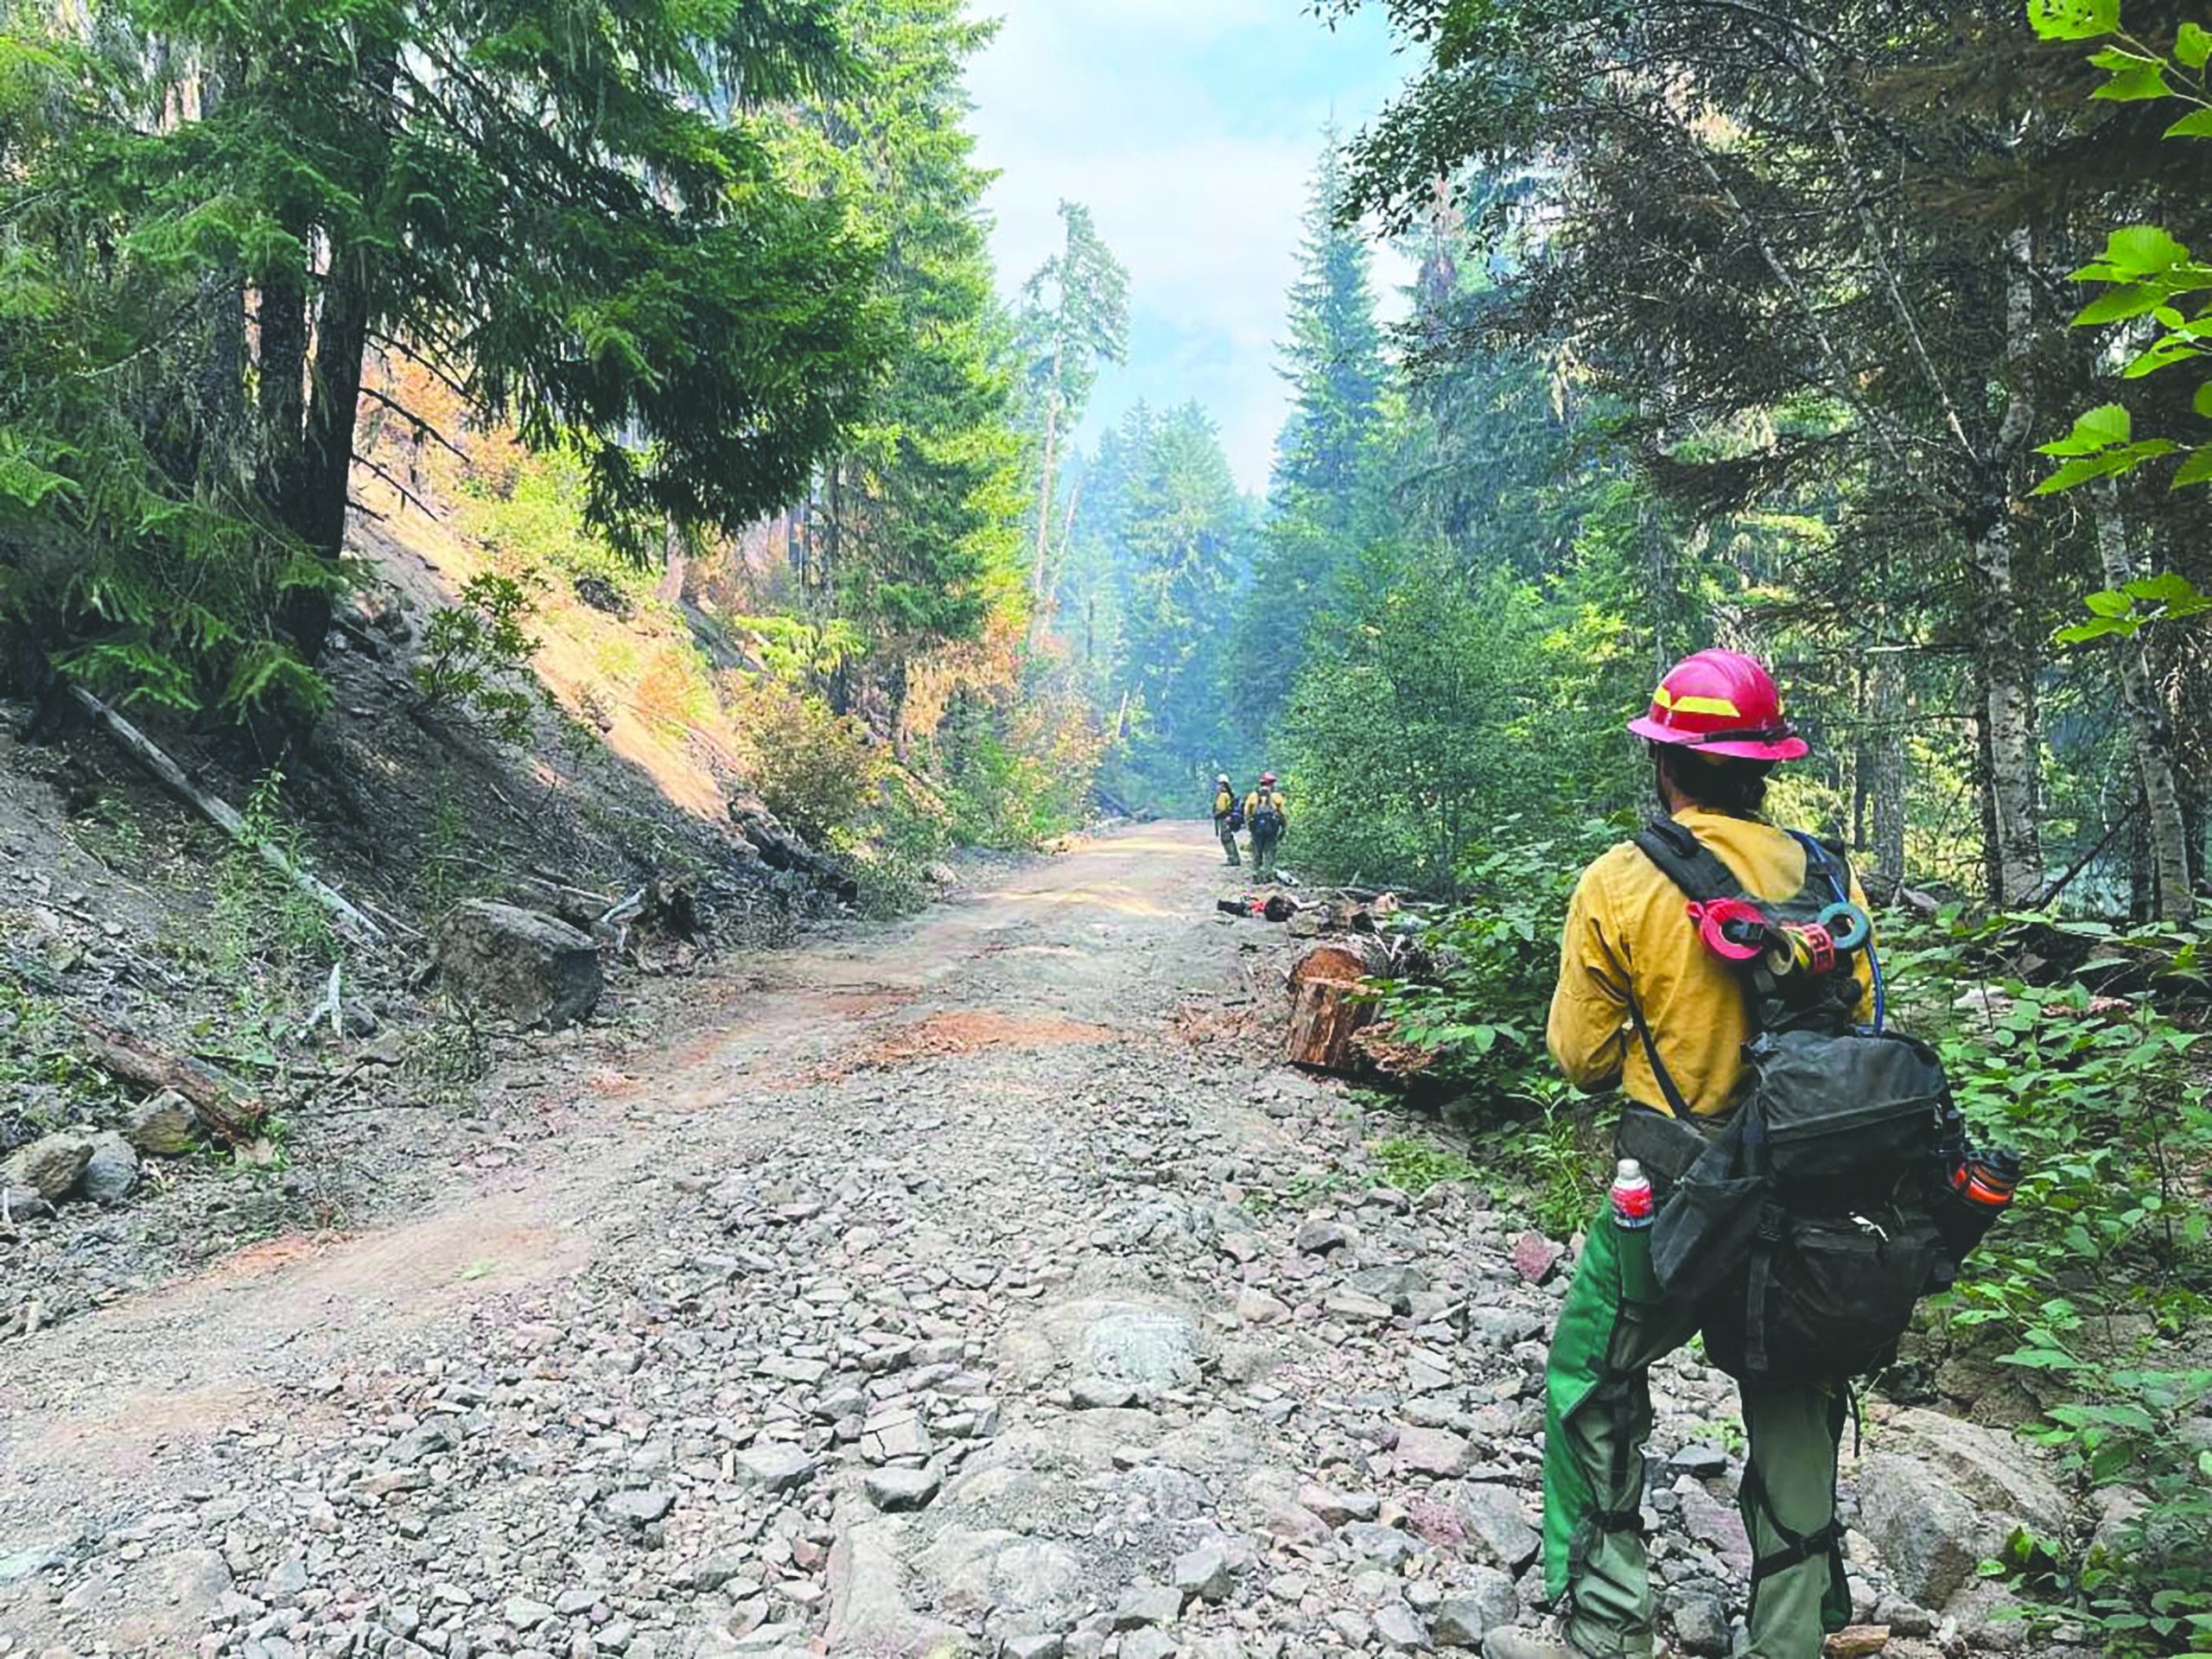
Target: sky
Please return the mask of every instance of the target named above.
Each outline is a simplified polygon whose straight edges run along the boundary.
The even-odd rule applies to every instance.
[[[1308,183],[1329,118],[1355,129],[1382,105],[1406,73],[1373,6],[1331,30],[1311,15],[1308,0],[995,0],[1002,29],[969,73],[979,164],[1001,171],[988,200],[1001,285],[1009,298],[1058,243],[1058,203],[1065,197],[1090,206],[1103,238],[1130,271],[1132,327],[1129,364],[1103,375],[1080,435],[1085,441],[1141,397],[1161,406],[1195,398],[1212,411],[1242,486],[1263,490],[1287,394],[1275,366]],[[1392,315],[1408,268],[1389,255],[1376,263],[1377,293]]]

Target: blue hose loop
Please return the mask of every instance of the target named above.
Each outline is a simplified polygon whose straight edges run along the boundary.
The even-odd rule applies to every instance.
[[[1817,839],[1802,831],[1791,830],[1790,834],[1805,848],[1809,868],[1815,864],[1825,875],[1837,902],[1822,913],[1821,923],[1827,925],[1829,916],[1840,907],[1853,912],[1866,922],[1866,932],[1862,941],[1870,969],[1873,1006],[1872,1031],[1878,1035],[1884,1031],[1885,1020],[1885,981],[1872,933],[1871,918],[1852,901],[1847,884],[1834,856]],[[1838,948],[1845,948],[1841,936],[1838,936]]]

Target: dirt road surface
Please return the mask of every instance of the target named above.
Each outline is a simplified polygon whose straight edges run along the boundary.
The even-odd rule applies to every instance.
[[[1532,1596],[1541,1340],[1560,1281],[1532,1283],[1508,1258],[1521,1228],[1477,1181],[1442,1183],[1416,1198],[1386,1185],[1374,1148],[1406,1128],[1277,1064],[1282,933],[1213,911],[1232,884],[1205,825],[1149,826],[1108,834],[891,929],[687,982],[671,1039],[641,1062],[572,1079],[569,1110],[526,1163],[454,1173],[419,1214],[344,1236],[279,1238],[0,1350],[0,1654],[536,1656],[684,1659],[697,1653],[1287,1655],[1464,1644]],[[1660,1551],[1677,1588],[1719,1609],[1749,1560],[1732,1512],[1709,1500]],[[1687,1357],[1657,1379],[1677,1419],[1704,1427],[1730,1408],[1719,1381]]]

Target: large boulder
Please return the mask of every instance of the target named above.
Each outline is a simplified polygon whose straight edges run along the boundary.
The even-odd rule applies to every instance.
[[[0,1162],[0,1186],[33,1189],[49,1203],[58,1203],[75,1189],[94,1153],[91,1137],[77,1133],[61,1132],[41,1135]]]
[[[521,1026],[559,1029],[590,1014],[604,987],[599,953],[591,938],[554,917],[491,900],[467,900],[456,906],[440,925],[436,940],[437,967],[445,984],[457,995],[477,1008]]]
[[[2023,1528],[2042,1538],[2062,1537],[2069,1521],[2066,1499],[2025,1446],[2010,1434],[1922,1408],[1899,1412],[1883,1429],[1879,1447],[1862,1463],[1858,1483],[1859,1525],[1889,1567],[1899,1592],[1922,1606],[1941,1609],[1977,1580],[1979,1562],[1997,1554],[2012,1531]]]
[[[1187,1314],[1174,1307],[1136,1305],[1110,1308],[1086,1326],[1082,1337],[1081,1369],[1087,1375],[1127,1384],[1146,1397],[1196,1383],[1199,1377],[1196,1325]]]

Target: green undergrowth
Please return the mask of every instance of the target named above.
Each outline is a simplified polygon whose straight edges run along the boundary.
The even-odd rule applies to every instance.
[[[1370,1157],[1391,1185],[1415,1198],[1441,1183],[1475,1179],[1483,1173],[1463,1152],[1427,1140],[1402,1135],[1392,1136],[1370,1146]]]
[[[99,1111],[115,1100],[112,1081],[83,1059],[61,1002],[18,982],[0,967],[0,1154]]]

